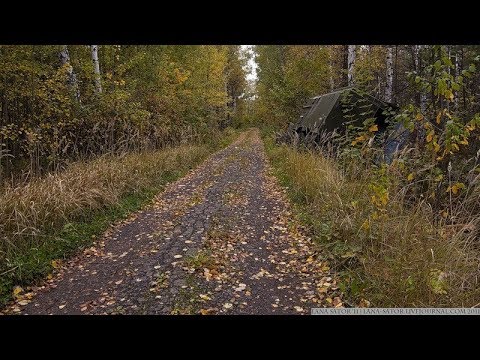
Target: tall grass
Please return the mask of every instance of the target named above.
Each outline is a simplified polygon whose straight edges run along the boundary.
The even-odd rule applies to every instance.
[[[160,190],[165,183],[180,176],[203,160],[213,150],[211,145],[184,145],[152,152],[129,154],[123,157],[105,156],[89,162],[77,162],[68,167],[65,171],[36,179],[24,184],[4,188],[0,194],[0,302],[6,301],[13,285],[27,284],[39,276],[51,270],[50,264],[51,260],[75,251],[81,245],[88,245],[92,236],[105,230],[109,223],[133,210],[138,208]]]
[[[285,146],[277,146],[267,138],[267,149],[278,176],[289,189],[290,195],[299,208],[299,213],[317,241],[328,253],[343,279],[341,286],[350,299],[352,307],[356,305],[364,298],[374,306],[399,307],[445,307],[454,306],[465,307],[478,305],[480,301],[479,276],[480,253],[478,247],[478,229],[480,225],[480,214],[473,212],[462,211],[462,222],[454,225],[441,220],[421,197],[406,202],[404,185],[391,172],[366,168],[363,164],[350,160],[347,168],[317,152],[301,151]],[[468,207],[469,202],[478,201],[473,190],[471,195],[455,210],[460,213],[460,206]]]

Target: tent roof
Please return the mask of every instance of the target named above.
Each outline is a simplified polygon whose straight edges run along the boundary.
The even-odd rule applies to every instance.
[[[354,112],[356,114],[355,118],[359,121],[365,117],[365,111],[370,110],[374,113],[379,109],[386,109],[391,105],[368,94],[359,91],[353,87],[345,87],[326,94],[314,97],[310,99],[308,104],[304,106],[304,111],[298,122],[298,127],[307,128],[316,128],[320,126],[332,130],[347,121],[344,115],[344,107],[339,100],[342,95],[348,91],[357,99],[361,99],[361,102],[357,102],[356,108]]]

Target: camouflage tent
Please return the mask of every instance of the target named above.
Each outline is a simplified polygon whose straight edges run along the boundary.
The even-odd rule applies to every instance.
[[[389,120],[399,107],[383,101],[353,87],[345,87],[323,95],[311,98],[305,106],[298,122],[289,126],[289,132],[294,131],[300,136],[300,140],[306,142],[317,142],[320,138],[321,133],[327,133],[331,132],[344,133],[348,125],[361,127],[366,119],[372,119],[379,129],[376,135],[377,143],[383,147],[385,161],[391,162],[395,153],[407,145],[409,133],[400,122],[396,124],[387,132]]]
[[[347,87],[319,96],[310,99],[307,104],[303,107],[303,111],[295,127],[297,132],[301,132],[305,133],[310,132],[331,131],[336,130],[341,133],[349,124],[357,126],[361,126],[364,121],[370,118],[374,118],[380,132],[387,127],[386,121],[390,113],[395,109],[394,105],[385,102],[361,91],[353,87]]]

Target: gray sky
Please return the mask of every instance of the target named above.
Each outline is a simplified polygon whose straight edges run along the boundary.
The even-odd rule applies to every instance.
[[[257,77],[257,75],[256,71],[257,65],[252,55],[248,62],[247,72],[247,80],[250,81],[256,81]],[[252,54],[253,52],[252,45],[241,45],[241,48],[244,52]]]

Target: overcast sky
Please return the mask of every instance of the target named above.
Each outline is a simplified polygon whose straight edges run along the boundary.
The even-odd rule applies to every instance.
[[[248,69],[247,80],[251,81],[255,81],[257,78],[256,68],[257,66],[256,62],[254,60],[253,56],[249,59],[248,65]],[[247,53],[251,53],[253,52],[252,47],[252,45],[241,45],[242,51],[249,52]]]

